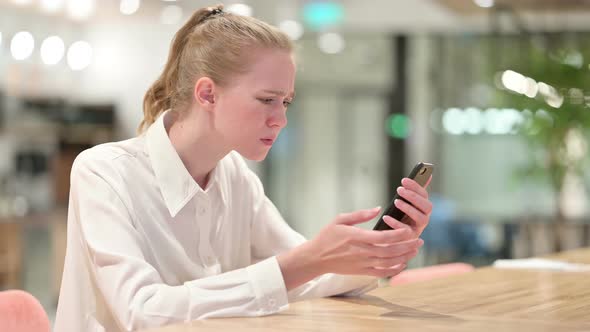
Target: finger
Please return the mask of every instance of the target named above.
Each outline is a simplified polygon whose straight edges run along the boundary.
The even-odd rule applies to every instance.
[[[425,189],[427,189],[429,185],[430,184],[432,179],[432,175],[431,174],[428,180],[424,186]]]
[[[411,230],[412,233],[415,237],[419,231],[420,233],[420,231],[424,225],[420,224],[418,224],[406,215],[403,217],[402,221],[398,221],[390,216],[386,215],[383,218],[386,223],[391,227],[395,229],[403,228],[407,228]]]
[[[425,242],[421,239],[417,238],[415,239],[411,239],[409,240],[388,245],[374,245],[362,243],[357,244],[357,248],[359,249],[359,253],[369,258],[392,258],[400,256],[412,251],[420,248]]]
[[[381,209],[381,207],[377,207],[375,208],[356,211],[349,213],[343,213],[339,215],[335,218],[335,223],[340,224],[353,225],[365,222],[370,220],[377,216]]]
[[[393,258],[397,257],[402,256],[408,253],[416,250],[423,246],[424,242],[422,239],[417,238],[406,241],[400,242],[395,244],[387,245],[380,245],[358,244],[358,248],[360,248],[360,254],[372,259],[373,258]]]
[[[429,217],[422,212],[417,209],[413,206],[407,203],[400,199],[396,199],[394,202],[395,206],[398,208],[414,221],[419,228],[424,227],[428,224]]]
[[[413,230],[409,228],[398,229],[381,231],[367,230],[359,228],[351,228],[351,239],[354,241],[372,245],[384,244],[386,245],[400,242],[410,240],[415,236]]]
[[[429,195],[426,189],[418,184],[416,181],[408,178],[403,178],[401,182],[402,186],[417,193],[421,196],[426,198],[427,200]]]
[[[390,258],[399,256],[404,255],[420,248],[424,243],[423,239],[417,238],[413,239],[389,245],[390,246],[381,246],[388,249],[389,253],[383,258]]]
[[[370,261],[370,265],[366,266],[369,268],[388,268],[402,264],[406,264],[411,258],[409,253],[406,255],[404,255],[392,258],[374,258],[374,259]]]
[[[418,249],[416,249],[396,257],[384,258],[374,258],[369,261],[370,265],[367,267],[378,268],[389,268],[401,264],[406,264],[410,260],[415,257],[418,253]]]
[[[398,274],[404,270],[407,266],[406,264],[399,264],[399,265],[384,269],[368,268],[364,271],[366,275],[374,276],[380,278],[382,278],[394,276]]]
[[[398,187],[396,191],[399,195],[405,199],[411,204],[427,215],[431,213],[432,209],[432,203],[426,198],[422,196],[411,190],[407,189],[403,187]]]
[[[385,223],[391,227],[393,229],[402,229],[406,228],[411,229],[411,226],[407,224],[397,220],[394,218],[388,215],[384,215],[382,219],[383,219]]]

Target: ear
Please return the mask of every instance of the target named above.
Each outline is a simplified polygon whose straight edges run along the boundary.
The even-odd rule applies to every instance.
[[[195,84],[193,93],[196,103],[202,108],[206,110],[210,110],[215,104],[215,91],[216,87],[214,82],[211,78],[207,77],[200,77]]]

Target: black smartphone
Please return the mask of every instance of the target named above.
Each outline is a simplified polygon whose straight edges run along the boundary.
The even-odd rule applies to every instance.
[[[396,199],[400,199],[404,201],[409,203],[408,201],[400,196],[396,193],[394,197],[389,205],[378,220],[376,224],[373,229],[376,230],[389,230],[393,229],[383,220],[383,216],[388,215],[401,222],[407,222],[404,219],[405,213],[400,210],[393,204]],[[408,176],[408,178],[415,180],[418,184],[424,187],[432,174],[434,166],[433,164],[421,162],[415,165],[415,166]]]

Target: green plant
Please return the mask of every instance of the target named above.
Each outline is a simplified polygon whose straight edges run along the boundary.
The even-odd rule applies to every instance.
[[[498,84],[505,85],[499,94],[501,104],[522,111],[523,121],[517,128],[529,145],[530,156],[528,163],[517,170],[517,175],[523,178],[549,184],[554,194],[556,206],[555,219],[555,241],[554,246],[557,251],[562,250],[562,226],[567,220],[567,214],[561,201],[566,177],[571,176],[583,179],[588,165],[587,151],[590,140],[590,66],[590,52],[574,45],[564,45],[563,40],[548,41],[542,45],[529,45],[519,49],[518,56],[505,60],[497,78]],[[506,70],[512,70],[506,77]],[[506,88],[507,83],[513,89]]]

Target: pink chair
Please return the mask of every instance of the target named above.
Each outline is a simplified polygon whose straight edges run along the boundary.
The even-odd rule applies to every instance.
[[[42,306],[36,298],[27,292],[19,290],[0,291],[0,331],[29,332],[51,332],[50,322],[47,315]]]
[[[464,263],[451,263],[438,265],[421,268],[406,270],[395,276],[390,279],[390,285],[394,286],[416,282],[430,280],[448,276],[470,272],[474,270],[474,266]]]

